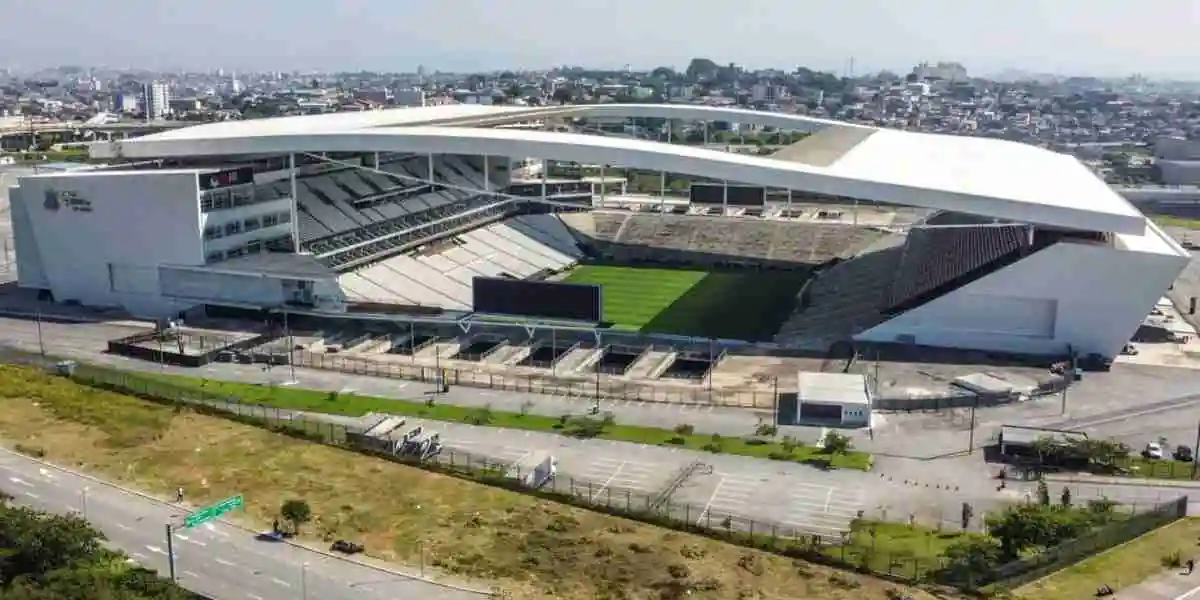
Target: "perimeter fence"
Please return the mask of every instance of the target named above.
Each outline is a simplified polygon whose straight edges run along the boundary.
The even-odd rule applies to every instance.
[[[370,424],[352,424],[345,417],[319,416],[241,401],[237,398],[178,385],[160,379],[99,366],[71,363],[69,368],[50,358],[22,353],[0,352],[0,361],[52,368],[84,385],[132,395],[227,418],[314,442],[332,445],[445,474],[742,545],[836,567],[857,570],[902,583],[935,582],[973,590],[985,585],[1008,589],[1037,578],[1186,516],[1187,497],[1161,502],[1144,511],[1121,518],[1039,554],[984,570],[964,570],[943,557],[915,556],[911,550],[890,551],[876,548],[876,531],[869,523],[835,535],[822,535],[803,528],[716,510],[696,504],[670,501],[671,495],[693,475],[712,468],[700,461],[687,465],[662,489],[652,492],[623,488],[562,474],[549,479],[542,487],[526,487],[519,465],[477,454],[449,449],[423,457],[383,450],[393,445],[385,438],[366,439]]]

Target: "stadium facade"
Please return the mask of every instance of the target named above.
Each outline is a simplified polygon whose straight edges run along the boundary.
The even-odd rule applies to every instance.
[[[1019,353],[1116,355],[1186,265],[1190,254],[1072,157],[1014,142],[887,130],[776,113],[694,106],[613,104],[530,108],[459,105],[208,124],[93,146],[91,154],[114,164],[88,171],[24,176],[10,192],[20,286],[59,302],[122,307],[135,314],[162,316],[203,304],[255,308],[296,307],[331,312],[392,303],[453,314],[471,312],[470,292],[446,279],[465,273],[526,279],[569,268],[587,254],[572,231],[548,206],[586,212],[596,204],[596,183],[522,180],[516,176],[534,157],[597,166],[617,165],[774,189],[930,209],[935,215],[913,228],[887,268],[861,272],[868,284],[872,317],[843,332],[852,339]],[[769,157],[751,156],[651,141],[539,130],[547,123],[622,117],[741,123],[815,134]],[[851,290],[852,259],[821,267],[827,289]],[[457,261],[425,251],[444,243],[456,246]],[[783,345],[804,344],[805,329],[778,337]],[[857,300],[835,300],[832,312]],[[801,294],[798,311],[812,299]]]

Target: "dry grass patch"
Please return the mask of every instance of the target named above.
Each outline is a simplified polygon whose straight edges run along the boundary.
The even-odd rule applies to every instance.
[[[282,436],[257,428],[84,387],[28,369],[0,366],[0,436],[8,443],[45,452],[45,459],[107,476],[164,495],[184,485],[192,502],[215,500],[238,493],[246,495],[247,519],[260,526],[269,523],[284,500],[301,497],[310,503],[315,517],[304,533],[327,541],[338,538],[360,540],[374,556],[415,565],[423,545],[427,564],[459,578],[499,585],[517,599],[670,598],[715,599],[884,599],[894,585],[873,578],[856,575],[526,496]]]

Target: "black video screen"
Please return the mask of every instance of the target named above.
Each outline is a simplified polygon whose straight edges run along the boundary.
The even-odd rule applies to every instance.
[[[725,186],[709,184],[692,184],[690,188],[691,203],[701,205],[723,205],[727,202],[728,206],[749,207],[760,207],[765,205],[766,189],[760,186],[752,186],[732,185],[728,186],[728,194],[726,199]]]
[[[728,205],[742,207],[761,207],[765,205],[766,188],[759,186],[728,186]]]
[[[724,202],[724,191],[723,186],[707,184],[692,184],[690,187],[690,201],[692,204],[705,205],[722,205]]]
[[[559,320],[601,322],[601,286],[485,277],[475,277],[473,281],[473,311],[481,313]]]

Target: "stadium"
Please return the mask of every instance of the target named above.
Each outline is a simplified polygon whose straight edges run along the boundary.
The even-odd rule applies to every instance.
[[[889,130],[776,113],[687,105],[603,104],[541,107],[454,105],[207,124],[90,147],[91,155],[110,164],[81,171],[25,176],[10,191],[19,286],[45,301],[122,309],[141,316],[287,314],[314,333],[310,348],[489,363],[496,369],[608,370],[629,378],[672,376],[713,383],[715,365],[729,352],[756,355],[826,355],[841,342],[940,348],[1047,357],[1114,358],[1189,261],[1186,251],[1073,157],[1014,142]],[[766,157],[599,133],[585,124],[630,120],[679,122],[694,126],[725,123],[812,134]],[[661,194],[633,194],[626,190],[630,169],[661,173]]]

